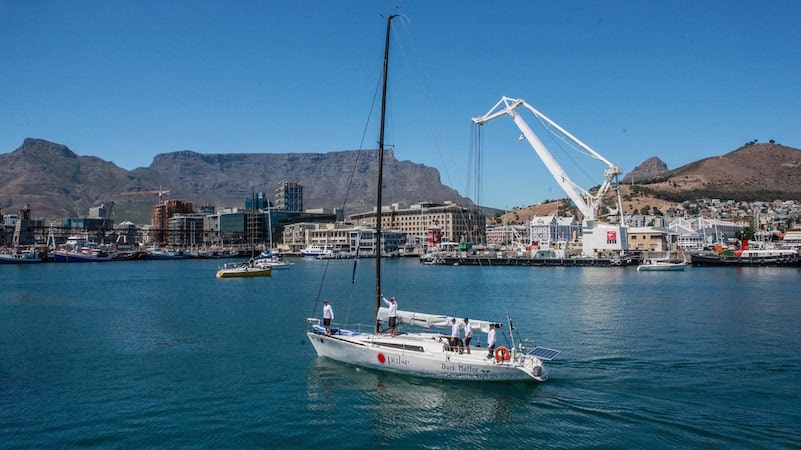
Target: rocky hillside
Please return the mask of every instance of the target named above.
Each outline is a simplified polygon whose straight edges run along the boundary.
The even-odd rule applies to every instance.
[[[770,201],[778,199],[801,201],[801,150],[772,143],[761,144],[750,143],[725,155],[708,158],[685,165],[670,171],[659,158],[651,157],[622,179],[626,181],[621,187],[624,211],[629,215],[647,208],[657,208],[663,212],[684,201],[693,201],[700,198],[715,198],[740,201]],[[557,209],[557,202],[550,202],[519,209],[498,217],[496,223],[522,223],[533,216],[552,215]],[[609,191],[606,204],[614,207],[614,191]],[[569,206],[561,200],[558,209],[562,216]]]
[[[321,154],[299,153],[277,154],[201,154],[188,150],[157,155],[150,166],[129,171],[95,157],[77,155],[66,146],[39,139],[28,138],[16,151],[0,155],[0,206],[4,213],[15,213],[26,204],[30,204],[34,217],[44,217],[49,220],[86,216],[90,207],[113,201],[114,222],[129,220],[139,223],[150,223],[150,208],[157,202],[157,195],[120,195],[132,191],[170,190],[167,198],[191,201],[198,205],[209,204],[219,207],[242,207],[253,190],[265,192],[272,199],[275,185],[285,179],[304,183],[304,207],[309,208],[345,208],[346,214],[372,210],[376,194],[377,150],[332,152]],[[452,201],[471,204],[454,190],[440,183],[439,170],[407,161],[397,161],[390,150],[385,152],[384,203],[412,204],[422,201]]]
[[[668,171],[667,165],[660,159],[654,156],[648,159],[639,165],[631,172],[625,175],[621,181],[624,184],[640,183],[641,182],[662,175]]]
[[[699,198],[717,198],[741,201],[801,200],[801,150],[772,143],[762,144],[749,144],[725,155],[703,159],[683,166],[642,182],[645,191],[655,197],[671,201],[680,201]]]
[[[188,150],[157,155],[150,166],[129,171],[96,157],[77,155],[66,146],[39,139],[26,139],[22,146],[10,153],[0,154],[0,207],[4,213],[15,213],[26,204],[30,204],[34,217],[44,217],[51,221],[66,217],[86,216],[90,207],[113,201],[113,221],[130,220],[139,223],[148,223],[152,206],[156,203],[156,195],[120,195],[124,192],[157,190],[161,187],[170,192],[167,198],[192,201],[198,205],[209,204],[219,207],[242,207],[252,191],[263,191],[272,199],[274,186],[285,179],[304,183],[305,208],[345,208],[346,214],[371,210],[376,193],[377,151],[348,151],[312,154],[306,153],[262,154],[201,154]],[[658,157],[649,158],[623,179],[624,209],[630,213],[649,205],[664,211],[674,203],[701,198],[715,198],[747,201],[784,199],[801,200],[801,150],[780,145],[750,143],[725,155],[700,160],[669,171]],[[397,161],[390,149],[385,156],[384,203],[412,204],[422,201],[451,201],[472,204],[452,189],[442,184],[437,169],[406,161]],[[556,204],[542,204],[517,210],[505,218],[506,223],[519,222],[532,215],[553,214]],[[569,208],[566,204],[559,207],[560,213]]]

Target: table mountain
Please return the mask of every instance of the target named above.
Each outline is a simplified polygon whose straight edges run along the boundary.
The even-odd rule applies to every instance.
[[[275,185],[283,180],[298,181],[304,184],[304,208],[345,208],[345,214],[372,210],[375,203],[378,151],[371,150],[322,153],[246,154],[202,154],[191,151],[179,151],[157,155],[150,166],[129,171],[94,156],[78,156],[66,146],[39,139],[28,138],[13,152],[0,155],[0,206],[5,214],[15,213],[26,204],[30,204],[34,217],[53,219],[87,216],[89,207],[114,200],[114,221],[130,220],[137,223],[150,223],[150,208],[158,201],[156,195],[120,195],[132,191],[170,190],[167,198],[191,201],[198,205],[209,204],[219,207],[244,207],[244,200],[260,190],[272,199]],[[385,150],[385,159],[383,204],[400,203],[406,205],[423,201],[439,202],[448,200],[467,205],[473,205],[453,189],[442,184],[438,170],[424,165],[395,159],[393,150]]]

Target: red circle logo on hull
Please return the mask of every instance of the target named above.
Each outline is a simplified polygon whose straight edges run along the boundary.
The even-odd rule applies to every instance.
[[[377,357],[378,361],[383,364],[386,362],[386,359],[382,352],[377,355]]]

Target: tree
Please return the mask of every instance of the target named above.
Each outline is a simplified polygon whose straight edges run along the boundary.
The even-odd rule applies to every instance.
[[[755,236],[755,230],[750,224],[742,229],[737,231],[735,234],[735,238],[742,241],[745,240],[753,240]]]

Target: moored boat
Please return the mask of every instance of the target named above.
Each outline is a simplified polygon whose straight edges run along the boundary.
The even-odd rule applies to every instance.
[[[108,262],[113,260],[113,255],[104,247],[90,241],[86,235],[75,235],[69,236],[63,247],[57,248],[52,251],[49,257],[56,262]]]
[[[768,266],[801,267],[801,255],[798,250],[792,249],[768,248],[750,248],[748,241],[743,241],[741,249],[733,250],[728,249],[718,253],[704,253],[700,252],[691,254],[691,264],[697,266]]]
[[[255,259],[253,263],[255,267],[269,267],[274,270],[282,270],[290,268],[294,263],[284,261],[283,259],[276,257],[266,259]]]
[[[325,258],[332,257],[339,253],[339,249],[334,249],[326,245],[311,244],[301,250],[301,255],[305,257],[314,258]]]
[[[192,257],[189,253],[179,249],[175,249],[167,247],[152,247],[147,249],[147,259],[152,260],[166,260],[187,259],[191,259]]]
[[[0,252],[0,264],[25,264],[40,263],[44,261],[42,254],[35,249],[31,249],[26,251],[20,252],[14,250],[7,252]]]
[[[654,260],[647,260],[642,264],[637,267],[637,271],[682,271],[687,265],[687,263],[683,261],[679,262],[675,262]]]
[[[252,277],[270,276],[272,271],[272,267],[257,267],[246,262],[247,263],[237,264],[233,263],[225,264],[217,271],[216,276],[218,278]]]

